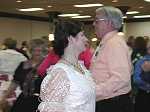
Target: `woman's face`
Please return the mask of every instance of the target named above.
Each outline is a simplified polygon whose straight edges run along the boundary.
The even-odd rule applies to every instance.
[[[83,52],[86,48],[85,46],[88,40],[83,31],[82,31],[78,33],[75,38],[75,46],[79,52]]]
[[[34,49],[33,47],[32,56],[38,56],[38,57],[42,56],[42,48],[40,47],[35,47]]]

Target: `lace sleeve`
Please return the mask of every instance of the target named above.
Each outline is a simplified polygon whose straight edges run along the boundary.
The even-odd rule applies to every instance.
[[[41,94],[40,96],[43,101],[54,102],[59,102],[59,103],[63,102],[63,101],[65,97],[69,92],[70,86],[70,82],[65,71],[62,69],[58,68],[56,69],[51,72],[46,75],[48,75],[46,79],[44,80],[42,85],[41,88]]]

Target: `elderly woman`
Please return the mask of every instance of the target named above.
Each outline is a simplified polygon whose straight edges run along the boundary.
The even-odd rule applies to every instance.
[[[16,69],[20,63],[27,60],[27,58],[20,53],[16,51],[17,41],[11,38],[6,38],[3,43],[4,44],[6,48],[5,50],[1,50],[0,53],[0,100],[2,100],[6,90],[7,90],[11,82],[11,81],[13,78],[14,73]],[[2,107],[1,105],[0,109]]]
[[[19,85],[22,91],[22,92],[17,99],[13,106],[11,110],[11,112],[31,112],[35,111],[37,106],[38,106],[38,92],[40,85],[40,79],[37,78],[38,75],[36,73],[36,67],[40,64],[47,52],[46,51],[46,47],[47,47],[45,43],[42,39],[32,39],[30,43],[30,47],[31,59],[27,61],[22,62],[18,67],[15,72],[14,79],[8,91],[6,92],[5,97],[9,96],[10,93]],[[36,78],[37,80],[34,79]]]

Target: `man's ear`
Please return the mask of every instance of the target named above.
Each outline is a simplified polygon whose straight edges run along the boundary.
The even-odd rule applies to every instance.
[[[112,29],[114,29],[114,25],[112,21],[108,20],[109,21],[106,21],[107,26],[108,26]]]

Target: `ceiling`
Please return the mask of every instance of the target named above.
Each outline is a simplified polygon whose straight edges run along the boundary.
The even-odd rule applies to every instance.
[[[112,0],[21,0],[23,1],[19,3],[14,0],[0,0],[0,12],[10,13],[15,14],[21,14],[31,16],[44,17],[48,17],[48,16],[47,12],[56,11],[62,13],[79,13],[82,15],[89,15],[93,17],[89,19],[81,19],[84,20],[92,20],[95,14],[95,9],[99,7],[83,8],[79,8],[73,7],[73,5],[78,4],[85,4],[96,3],[100,3],[104,5],[105,6],[111,5],[114,6],[126,6],[131,7],[127,10],[130,11],[139,11],[140,13],[135,15],[146,15],[150,14],[150,2],[146,2],[143,0],[118,0],[118,2],[112,2]],[[25,8],[38,8],[36,7],[40,8],[44,8],[46,10],[41,11],[29,12],[21,12],[16,9]],[[128,16],[128,18],[132,18],[132,16]],[[53,7],[48,7],[50,5]]]

